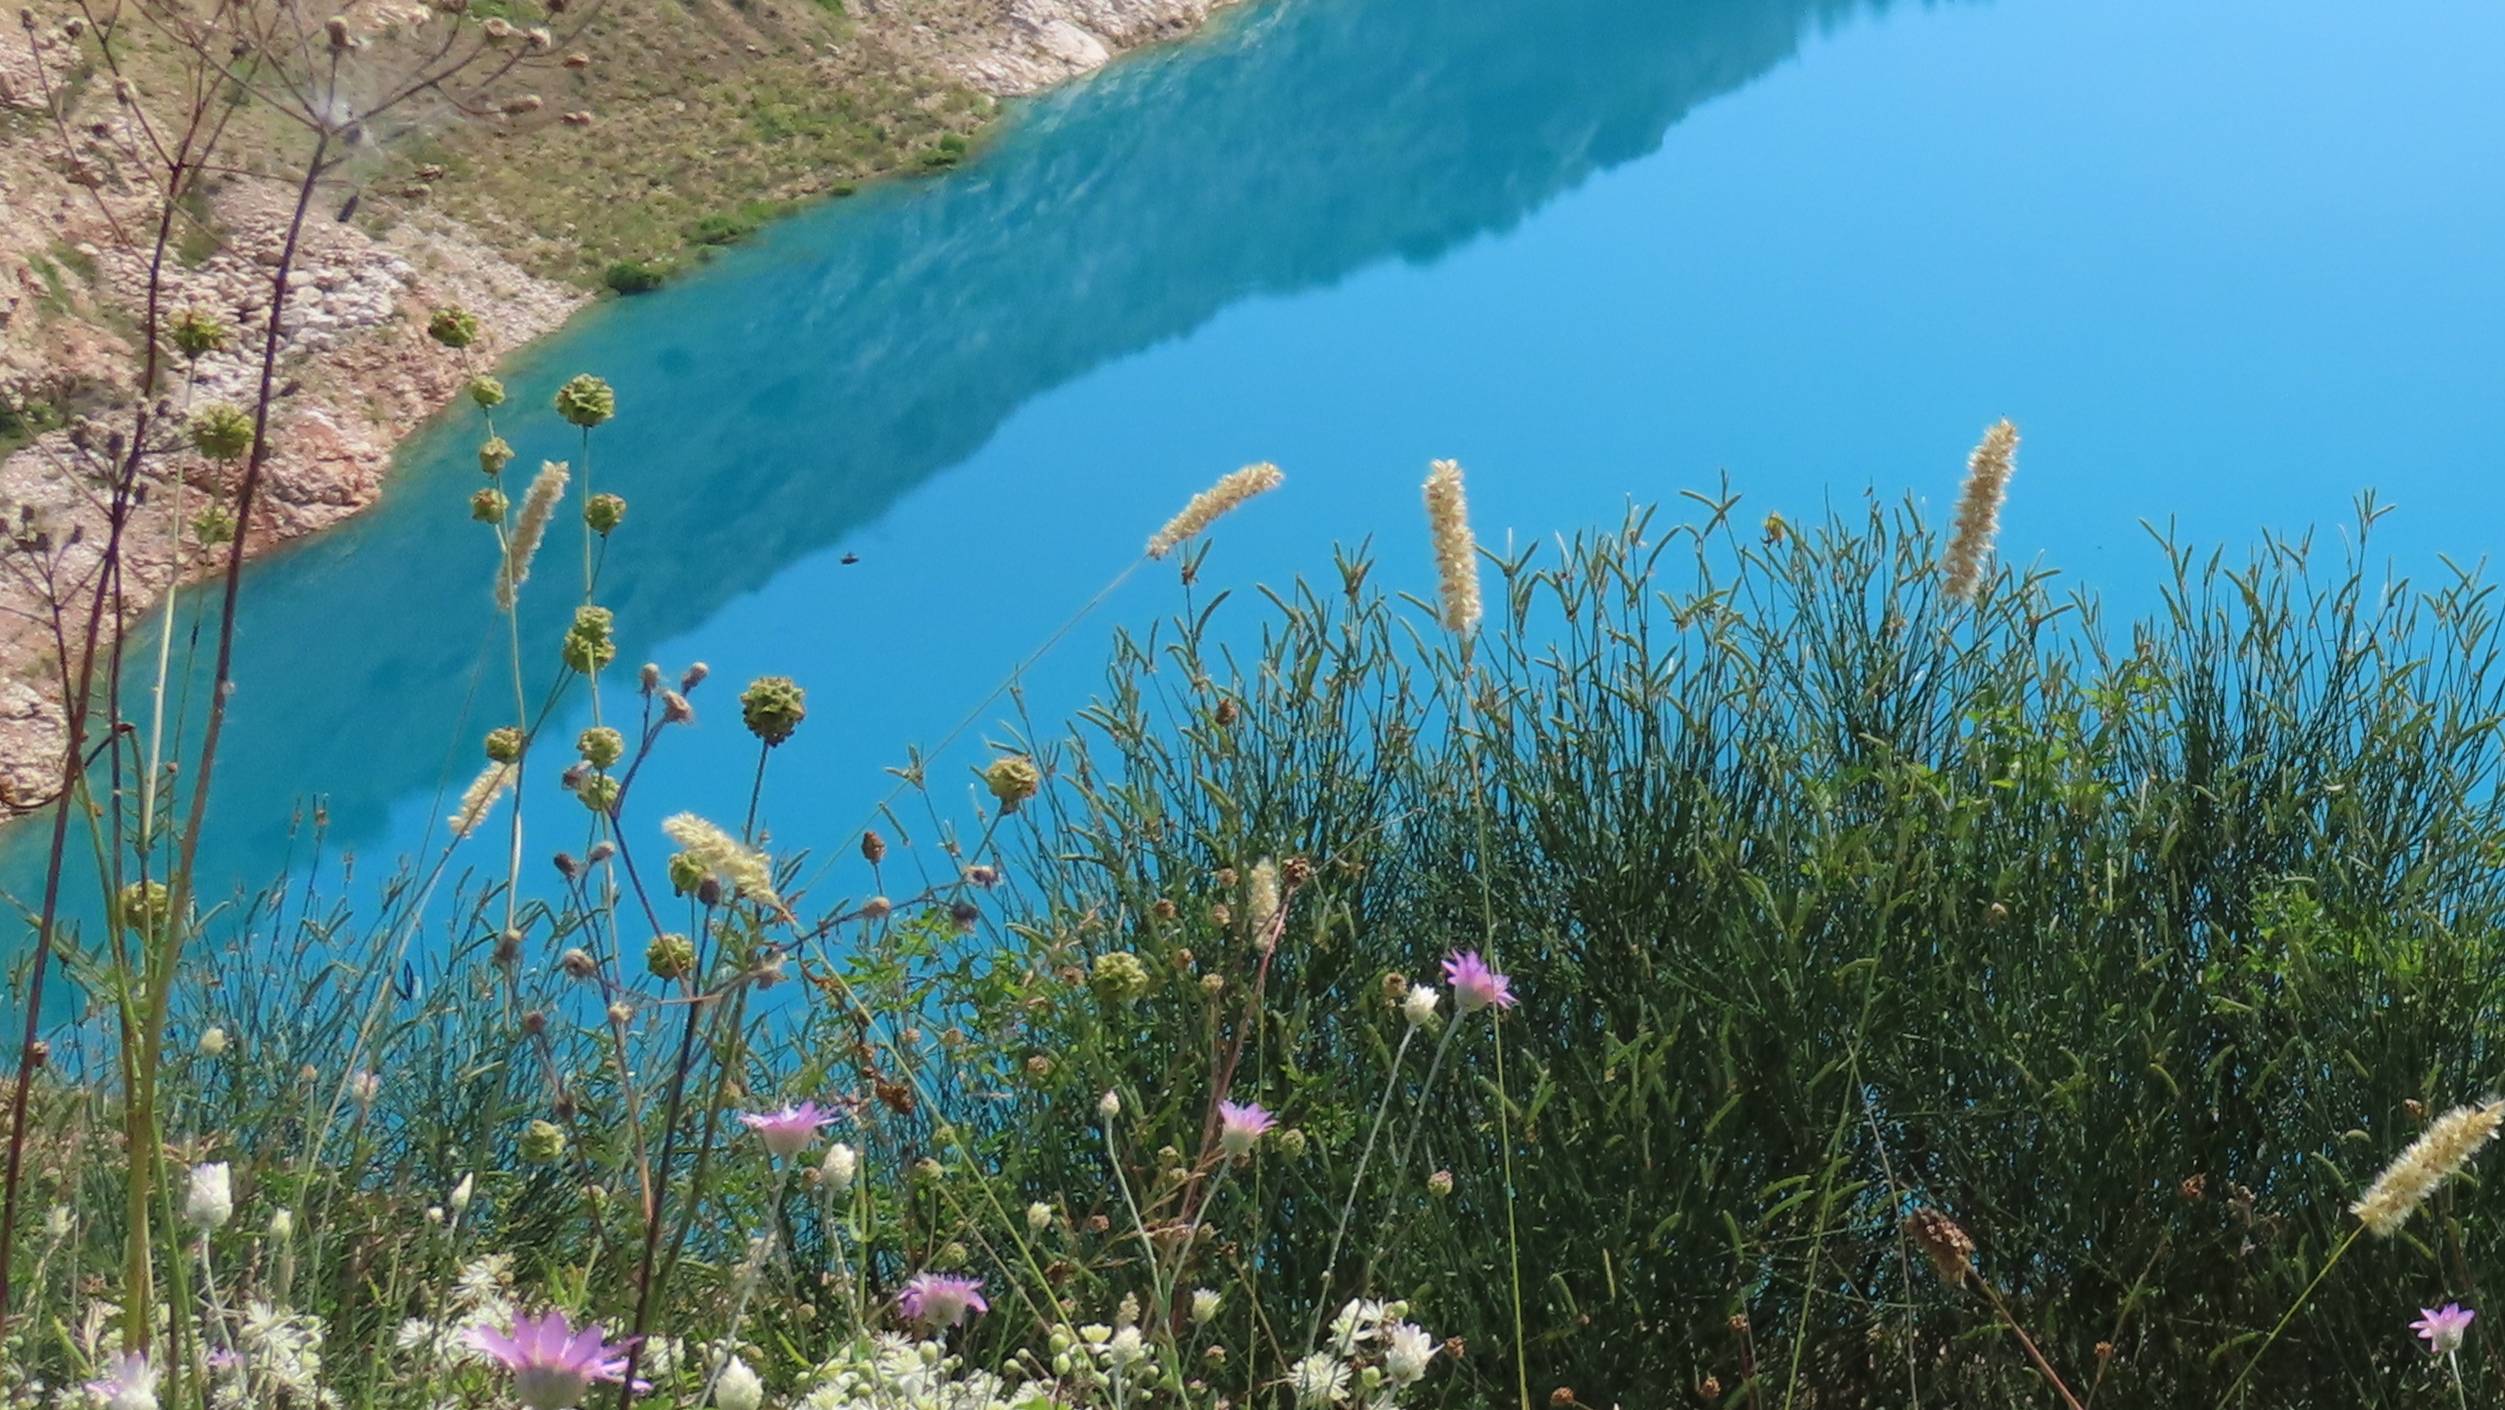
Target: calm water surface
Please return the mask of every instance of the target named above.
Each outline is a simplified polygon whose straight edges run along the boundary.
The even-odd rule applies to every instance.
[[[2002,547],[2138,606],[2158,564],[2142,519],[2242,545],[2264,527],[2337,526],[2369,485],[2401,507],[2381,545],[2406,572],[2485,555],[2505,533],[2504,7],[2458,0],[2380,7],[2316,0],[2026,0],[1883,6],[1836,0],[1279,0],[1025,108],[973,167],[806,213],[664,293],[602,308],[510,370],[522,464],[575,450],[545,402],[564,375],[590,369],[616,384],[622,414],[595,439],[594,481],[633,502],[605,569],[625,667],[710,661],[698,729],[676,735],[641,783],[642,829],[676,807],[736,816],[754,752],[730,697],[754,673],[791,673],[811,689],[810,723],[777,757],[767,810],[778,836],[833,848],[865,817],[910,743],[933,741],[1135,555],[1146,532],[1217,473],[1258,457],[1286,467],[1290,488],[1228,522],[1207,571],[1226,586],[1328,571],[1333,541],[1375,536],[1384,581],[1428,585],[1415,490],[1430,456],[1463,459],[1482,536],[1521,541],[1617,520],[1626,503],[1732,479],[1750,507],[1802,517],[1870,493],[1947,498],[1979,429],[2006,413],[2027,433]],[[365,875],[431,845],[509,686],[487,589],[493,546],[466,517],[476,423],[455,415],[413,444],[386,504],[353,526],[252,569],[203,890],[260,883],[287,862],[290,818],[314,796]],[[1180,601],[1168,568],[1137,574],[1026,679],[1029,705],[1051,719],[1085,703],[1115,624],[1144,624]],[[560,536],[543,564],[530,628],[543,667],[572,598],[572,537]],[[581,841],[581,818],[542,806],[530,858]],[[0,866],[22,888],[34,849],[21,831]]]

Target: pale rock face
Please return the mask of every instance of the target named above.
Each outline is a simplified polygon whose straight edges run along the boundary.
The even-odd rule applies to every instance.
[[[988,23],[982,26],[985,41],[946,58],[944,65],[969,84],[1000,97],[1027,94],[1098,68],[1122,50],[1187,33],[1225,0],[988,0]]]

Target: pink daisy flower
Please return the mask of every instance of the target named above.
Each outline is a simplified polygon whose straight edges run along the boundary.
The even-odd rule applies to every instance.
[[[1240,1103],[1222,1100],[1218,1106],[1220,1125],[1218,1138],[1221,1149],[1230,1157],[1240,1158],[1249,1154],[1260,1137],[1275,1125],[1275,1118],[1258,1103]]]
[[[1509,976],[1494,972],[1477,951],[1458,951],[1443,960],[1443,974],[1456,999],[1457,1007],[1465,1014],[1492,1007],[1502,1010],[1514,1007],[1516,1000],[1511,990]]]
[[[785,1107],[775,1112],[743,1114],[740,1119],[749,1128],[757,1132],[766,1148],[774,1156],[788,1158],[799,1154],[815,1142],[818,1131],[838,1120],[838,1114],[811,1101]]]
[[[2457,1351],[2464,1341],[2468,1326],[2475,1316],[2475,1312],[2456,1303],[2448,1303],[2440,1309],[2422,1309],[2422,1317],[2409,1325],[2429,1343],[2430,1352],[2439,1355],[2450,1355]]]
[[[988,1304],[981,1293],[982,1281],[977,1278],[925,1272],[909,1279],[899,1298],[899,1310],[908,1321],[930,1328],[948,1328],[960,1324],[968,1314],[988,1312]]]
[[[509,1333],[486,1323],[470,1328],[468,1342],[512,1374],[515,1398],[530,1410],[566,1410],[580,1403],[593,1382],[617,1383],[624,1377],[627,1364],[624,1354],[632,1343],[608,1344],[597,1324],[575,1329],[564,1312],[552,1308],[537,1318],[518,1315]],[[640,1380],[632,1387],[640,1392],[650,1387]]]

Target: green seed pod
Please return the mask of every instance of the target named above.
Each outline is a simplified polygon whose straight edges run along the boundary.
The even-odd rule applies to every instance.
[[[1097,994],[1109,1002],[1124,1003],[1137,999],[1148,990],[1150,979],[1146,966],[1136,955],[1126,952],[1110,952],[1097,958],[1092,966],[1090,984]]]
[[[502,382],[491,376],[482,375],[472,378],[467,387],[468,396],[482,409],[491,409],[502,404],[507,396]]]
[[[578,798],[588,810],[605,813],[614,810],[621,790],[619,780],[606,775],[597,775],[585,780],[578,791]]]
[[[694,944],[687,935],[671,933],[656,936],[647,948],[647,967],[654,976],[666,980],[685,979],[694,973],[697,958]]]
[[[514,448],[501,436],[491,436],[479,446],[478,459],[482,472],[491,476],[497,475],[515,456]]]
[[[614,728],[598,726],[584,730],[578,738],[578,749],[583,759],[597,769],[606,769],[616,764],[623,756],[625,744],[622,734]]]
[[[583,511],[584,522],[593,532],[604,536],[610,533],[622,522],[627,510],[627,501],[622,497],[608,492],[592,495],[586,502]]]
[[[1013,810],[1021,803],[1035,796],[1040,786],[1040,773],[1031,759],[1021,755],[1011,755],[995,760],[983,773],[988,790],[1009,810]]]
[[[189,433],[192,444],[199,453],[213,460],[233,462],[243,459],[253,444],[253,420],[247,413],[232,404],[220,402],[203,407],[190,418]]]
[[[455,307],[445,307],[434,311],[428,320],[427,329],[428,335],[440,344],[453,349],[467,348],[476,341],[479,331],[478,319],[465,310]]]
[[[1308,1149],[1308,1138],[1302,1130],[1297,1128],[1287,1128],[1279,1131],[1271,1138],[1282,1155],[1291,1160],[1302,1157]]]
[[[496,488],[488,487],[476,491],[470,499],[471,517],[478,522],[494,524],[502,522],[509,508],[509,503],[505,494]]]
[[[237,530],[233,515],[223,507],[213,506],[196,515],[191,525],[196,537],[203,546],[216,547],[232,541]]]
[[[568,1143],[564,1130],[552,1122],[542,1119],[529,1122],[519,1142],[520,1153],[524,1159],[537,1164],[553,1164],[565,1154]]]
[[[484,746],[486,757],[492,763],[511,764],[520,758],[524,743],[524,733],[517,727],[507,726],[492,729],[486,734]]]
[[[770,747],[777,746],[790,738],[806,715],[805,691],[788,676],[758,677],[741,695],[743,721],[752,733]]]
[[[615,660],[616,648],[612,635],[614,615],[607,609],[595,606],[584,606],[577,609],[574,621],[562,644],[561,658],[567,666],[587,675]]]
[[[113,908],[113,918],[116,923],[146,937],[160,938],[170,907],[170,891],[164,883],[152,880],[147,882],[129,882],[120,889]]]
[[[675,894],[693,895],[709,876],[709,871],[703,863],[684,851],[671,855],[667,865],[667,877]]]
[[[605,380],[586,374],[573,377],[559,389],[554,398],[555,409],[570,423],[587,429],[603,423],[615,414],[615,394]]]

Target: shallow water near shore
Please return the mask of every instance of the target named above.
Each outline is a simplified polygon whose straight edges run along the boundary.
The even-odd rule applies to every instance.
[[[971,167],[803,213],[662,293],[601,307],[506,370],[520,468],[582,453],[547,397],[578,370],[613,381],[621,414],[592,438],[589,482],[632,503],[600,569],[621,642],[605,708],[626,711],[634,664],[710,662],[696,730],[674,732],[636,784],[635,845],[654,850],[665,813],[741,814],[757,753],[732,698],[751,675],[789,673],[810,689],[810,720],[775,757],[763,808],[778,847],[844,857],[908,754],[984,706],[930,773],[940,808],[967,817],[981,739],[1008,736],[996,684],[1130,565],[1149,531],[1215,475],[1253,458],[1279,462],[1289,485],[1224,523],[1202,583],[1232,589],[1330,571],[1331,544],[1373,536],[1381,583],[1430,586],[1416,488],[1431,456],[1463,460],[1482,538],[1521,543],[1618,521],[1626,505],[1732,482],[1748,520],[1920,495],[1942,516],[1976,435],[2003,414],[2026,434],[2000,545],[2129,611],[2148,608],[2162,564],[2143,519],[2204,544],[2320,524],[2330,550],[2364,488],[2397,506],[2374,548],[2405,575],[2484,558],[2505,525],[2505,173],[2494,135],[2505,95],[2505,10],[2459,2],[2394,15],[2324,0],[1900,3],[1607,0],[1277,0],[1021,108]],[[201,860],[205,896],[255,889],[315,855],[302,818],[321,802],[323,886],[355,855],[354,892],[442,842],[441,819],[512,703],[487,532],[466,519],[479,423],[459,409],[411,442],[386,503],[351,526],[248,569],[233,712]],[[1145,626],[1183,601],[1170,563],[1131,573],[1021,681],[1031,715],[1055,723],[1086,702],[1116,625]],[[581,574],[572,518],[544,554],[524,615],[533,678],[545,679]],[[542,768],[525,873],[587,829]],[[43,830],[0,838],[0,880],[32,901]],[[454,865],[501,872],[501,825],[463,848]],[[547,737],[568,741],[591,717],[579,691]],[[861,884],[838,867],[825,900]]]

